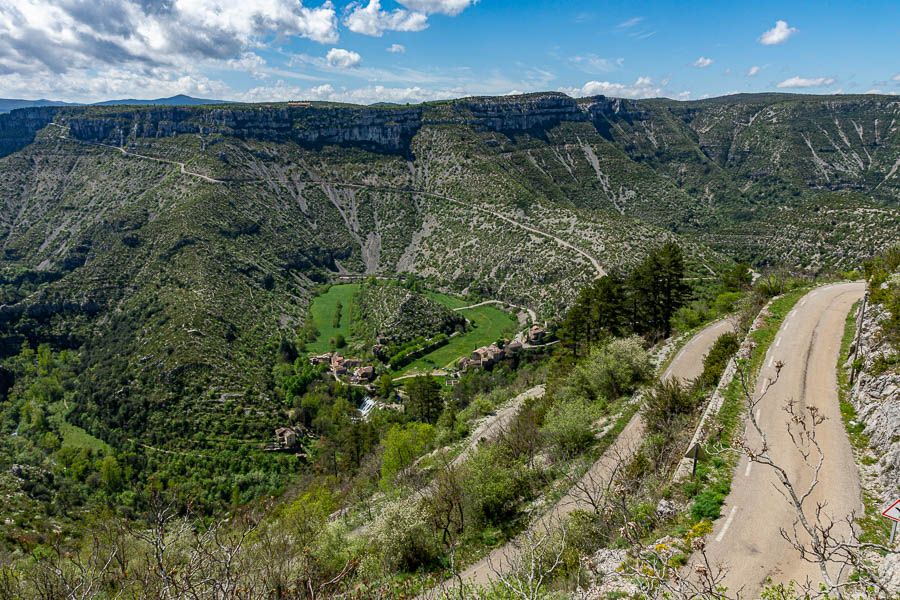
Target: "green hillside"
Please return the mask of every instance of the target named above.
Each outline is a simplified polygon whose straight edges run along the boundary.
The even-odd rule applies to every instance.
[[[497,299],[529,307],[543,320],[559,319],[583,287],[606,271],[626,273],[653,249],[673,240],[685,251],[688,277],[717,277],[741,258],[761,270],[779,265],[812,273],[853,268],[900,237],[900,132],[889,126],[899,109],[893,97],[740,96],[692,103],[588,98],[575,101],[559,93],[495,98],[475,98],[405,107],[245,105],[222,107],[78,107],[24,109],[0,117],[0,359],[9,363],[28,345],[77,352],[80,367],[67,382],[68,422],[116,450],[133,453],[143,477],[161,473],[169,486],[201,490],[223,503],[255,492],[279,490],[297,468],[261,452],[296,407],[279,379],[312,316],[319,334],[306,351],[324,351],[339,333],[353,333],[344,308],[335,327],[336,302],[348,307],[354,286],[335,286],[314,302],[315,290],[344,276],[410,276],[461,297]],[[491,306],[463,312],[478,326],[421,360],[440,365],[510,332],[511,318]],[[0,375],[0,397],[22,381],[8,363]]]

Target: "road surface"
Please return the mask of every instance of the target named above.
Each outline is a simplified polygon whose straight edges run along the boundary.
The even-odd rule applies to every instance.
[[[536,532],[544,531],[545,527],[550,527],[562,517],[576,510],[591,509],[589,497],[604,488],[620,459],[630,457],[638,447],[643,437],[644,425],[638,412],[629,422],[614,442],[573,488],[546,513],[530,526]],[[693,379],[702,373],[704,357],[721,334],[733,330],[730,320],[721,320],[711,324],[696,334],[678,353],[663,374],[663,378],[676,377],[682,379]],[[489,584],[494,577],[494,569],[505,570],[517,559],[518,551],[514,544],[508,543],[492,551],[488,556],[466,569],[462,574],[462,580],[481,585]],[[455,582],[451,580],[443,585],[453,587]]]
[[[781,409],[792,397],[801,406],[816,405],[828,419],[817,430],[826,457],[818,486],[804,504],[813,516],[817,501],[827,501],[827,512],[838,519],[862,509],[860,487],[851,447],[841,419],[835,367],[847,315],[852,306],[864,293],[864,283],[841,283],[818,288],[806,295],[786,317],[766,356],[755,386],[758,394],[775,374],[775,361],[785,363],[778,379],[758,405],[760,426],[766,433],[772,459],[786,468],[798,491],[805,490],[811,479],[811,469],[806,467],[786,432],[787,414]],[[733,592],[743,587],[745,598],[758,598],[766,579],[771,577],[774,583],[803,582],[808,577],[816,585],[822,580],[817,566],[804,561],[779,533],[780,527],[792,532],[795,515],[792,508],[772,487],[780,485],[769,467],[750,463],[743,457],[735,472],[731,492],[726,499],[722,514],[707,542],[708,556],[729,568],[724,584]],[[755,444],[758,437],[748,423],[748,441]]]

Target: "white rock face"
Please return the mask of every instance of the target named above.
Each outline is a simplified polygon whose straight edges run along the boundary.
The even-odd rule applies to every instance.
[[[869,450],[867,454],[878,460],[873,465],[861,467],[862,485],[876,497],[882,500],[885,508],[900,498],[900,374],[888,372],[877,375],[870,374],[877,359],[881,356],[887,357],[895,355],[898,351],[883,341],[879,334],[879,323],[888,316],[883,307],[876,304],[866,306],[865,314],[857,317],[857,328],[859,332],[859,348],[851,347],[851,351],[856,350],[856,356],[862,360],[862,370],[852,388],[850,398],[857,412],[857,420],[864,425],[864,433],[869,439]],[[895,593],[900,594],[900,554],[886,556],[880,565],[879,572],[882,581]],[[852,352],[847,367],[853,358]]]
[[[881,305],[869,305],[857,326],[861,331],[857,356],[862,359],[863,368],[852,388],[850,399],[857,412],[857,419],[865,425],[864,433],[868,436],[873,455],[879,459],[873,467],[877,482],[884,494],[900,496],[900,374],[887,372],[876,376],[868,374],[879,356],[892,356],[898,351],[880,340],[879,323],[888,315]]]

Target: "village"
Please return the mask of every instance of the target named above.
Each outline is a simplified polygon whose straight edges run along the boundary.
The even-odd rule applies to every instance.
[[[500,345],[496,343],[474,349],[469,356],[463,356],[456,361],[454,368],[436,370],[435,373],[446,377],[443,383],[447,386],[455,386],[463,374],[475,369],[489,369],[505,359],[516,357],[526,350],[554,344],[556,341],[549,341],[552,336],[545,328],[535,324],[520,332],[512,339],[504,339]],[[374,408],[384,405],[373,397],[375,390],[374,384],[377,374],[376,367],[360,358],[343,357],[338,351],[309,355],[308,360],[310,364],[315,366],[325,364],[334,379],[350,385],[364,387],[369,393],[364,399],[357,418],[366,420]],[[281,427],[275,430],[275,442],[266,446],[265,451],[294,451],[300,448],[301,440],[312,437],[302,425],[291,427]],[[374,356],[383,356],[384,346],[380,337],[377,343],[372,349]],[[415,373],[402,376],[397,379],[426,375],[429,373]],[[299,459],[305,459],[306,455],[302,452],[294,452]],[[402,405],[389,405],[393,408],[402,410]]]

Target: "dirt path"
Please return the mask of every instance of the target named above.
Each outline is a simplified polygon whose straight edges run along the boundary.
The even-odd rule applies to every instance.
[[[590,498],[604,488],[613,476],[620,461],[629,457],[636,451],[643,437],[644,425],[638,412],[629,422],[613,443],[573,488],[548,511],[529,526],[534,531],[539,532],[554,526],[562,518],[576,510],[591,509]],[[683,379],[691,379],[702,373],[703,359],[715,341],[721,334],[733,330],[729,320],[721,320],[713,323],[700,331],[679,351],[662,376],[664,378],[677,377]],[[494,570],[506,570],[518,559],[518,548],[512,542],[495,549],[486,557],[464,570],[462,580],[480,585],[488,585],[495,576]],[[456,584],[451,579],[442,585],[451,590]]]
[[[837,521],[855,511],[861,512],[861,492],[851,447],[841,417],[835,368],[847,313],[864,292],[864,283],[842,283],[819,288],[806,295],[787,316],[768,351],[754,388],[760,391],[775,374],[774,362],[784,362],[779,378],[759,405],[758,422],[766,433],[772,459],[785,467],[800,489],[805,489],[811,479],[811,473],[790,440],[786,428],[787,415],[781,408],[792,397],[801,406],[816,405],[827,419],[817,430],[826,457],[818,485],[805,504],[812,515],[817,502],[827,501],[826,513]],[[735,470],[731,492],[726,499],[722,514],[707,542],[707,551],[716,562],[729,567],[724,584],[732,591],[743,587],[744,597],[757,599],[766,579],[771,577],[774,583],[810,580],[815,584],[822,580],[818,566],[805,561],[780,535],[781,528],[791,531],[796,514],[776,490],[780,486],[771,470],[759,464],[751,464],[743,457]],[[748,430],[750,444],[758,442],[756,433]]]

